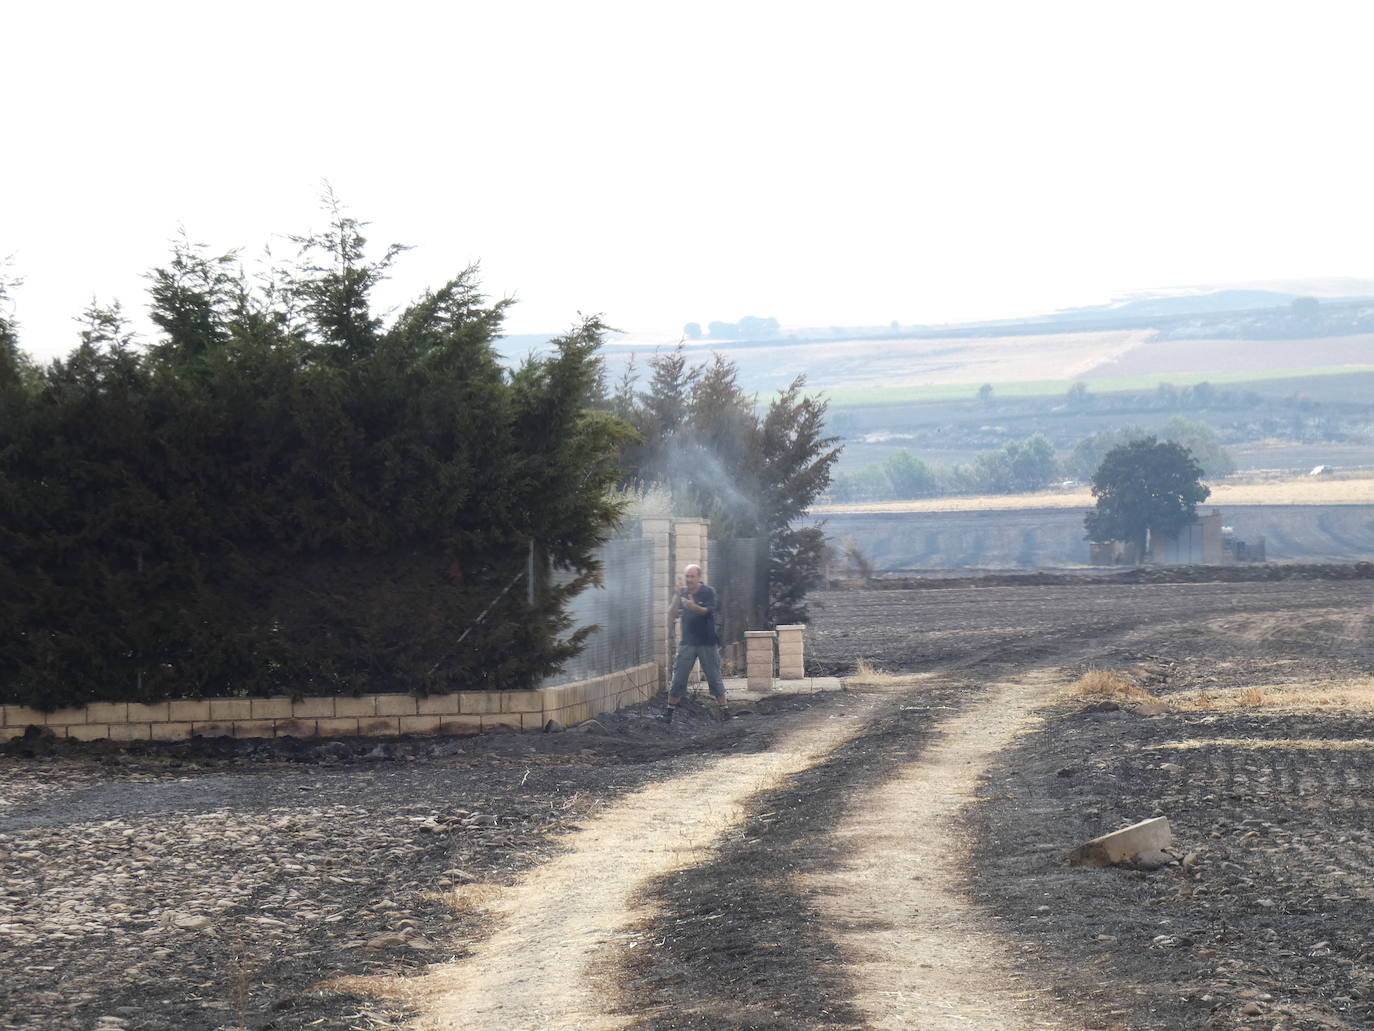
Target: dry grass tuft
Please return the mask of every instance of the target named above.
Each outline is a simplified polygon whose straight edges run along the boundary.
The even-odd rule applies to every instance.
[[[443,900],[453,912],[462,915],[473,915],[489,910],[502,893],[500,885],[485,883],[472,883],[459,886],[442,895]]]
[[[893,674],[876,668],[863,659],[857,661],[855,673],[846,679],[849,684],[865,686],[881,686],[885,687],[914,686],[929,678],[927,674]]]
[[[1081,697],[1096,700],[1108,700],[1120,702],[1139,702],[1156,699],[1149,692],[1140,687],[1123,673],[1107,670],[1089,670],[1072,685],[1071,690]]]
[[[1269,750],[1292,751],[1360,751],[1374,749],[1374,740],[1364,738],[1352,739],[1271,739],[1249,738],[1210,738],[1206,739],[1190,739],[1147,746],[1152,750],[1170,750],[1183,751],[1214,747],[1256,751]]]
[[[1218,688],[1179,692],[1169,698],[1175,710],[1191,712],[1222,712],[1252,709],[1309,713],[1374,711],[1374,677],[1324,683],[1297,683],[1249,686],[1241,688]]]

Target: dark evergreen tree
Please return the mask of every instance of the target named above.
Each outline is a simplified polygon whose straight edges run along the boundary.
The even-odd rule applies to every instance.
[[[18,330],[10,308],[11,300],[9,293],[12,283],[0,274],[0,402],[4,399],[8,391],[17,391],[21,386],[24,362],[19,348]]]
[[[770,617],[775,624],[806,621],[805,593],[822,582],[824,535],[821,525],[798,526],[794,525],[829,485],[831,470],[841,451],[838,438],[825,434],[826,402],[805,393],[805,376],[799,376],[769,406],[762,420],[762,448],[761,497],[764,523],[770,544]]]
[[[228,323],[236,297],[241,297],[240,283],[234,274],[235,257],[232,253],[208,258],[205,246],[191,242],[184,230],[173,242],[172,256],[167,266],[153,270],[148,276],[150,283],[150,318],[166,335],[160,347],[165,358],[183,366],[204,360],[207,354],[225,343],[229,336]]]
[[[807,395],[800,376],[761,413],[738,385],[736,368],[725,356],[715,355],[704,365],[690,366],[684,347],[650,359],[652,375],[648,390],[638,394],[632,408],[628,405],[629,389],[624,381],[616,396],[644,441],[626,450],[624,479],[633,484],[659,483],[670,487],[677,505],[687,513],[709,517],[716,537],[764,537],[769,541],[771,620],[784,623],[805,620],[804,594],[819,582],[824,536],[821,528],[794,525],[829,485],[831,470],[839,454],[838,438],[825,434],[826,402]]]
[[[710,520],[717,537],[756,537],[765,532],[767,514],[760,509],[762,458],[758,420],[752,399],[739,388],[735,365],[722,355],[714,353],[710,361],[694,370],[685,422],[677,435],[672,478],[675,488],[685,493],[691,507]]]
[[[632,432],[611,414],[586,408],[597,389],[603,323],[590,319],[511,374],[494,350],[507,302],[486,303],[472,268],[407,308],[388,328],[373,312],[370,295],[400,251],[370,259],[360,224],[335,211],[326,233],[300,239],[302,260],[263,285],[182,238],[167,267],[151,273],[152,315],[163,336],[148,350],[133,346],[116,307],[89,309],[77,350],[43,370],[33,391],[18,393],[0,420],[0,612],[0,700],[49,707],[105,699],[152,700],[170,696],[529,687],[580,648],[586,632],[567,625],[565,600],[597,575],[594,551],[618,515],[607,493],[618,477],[617,454]],[[4,322],[0,344],[13,344],[10,322]]]

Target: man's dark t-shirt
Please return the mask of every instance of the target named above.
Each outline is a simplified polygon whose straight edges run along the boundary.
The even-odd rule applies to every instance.
[[[705,607],[708,611],[703,614],[681,607],[681,644],[686,645],[715,645],[719,643],[715,624],[717,605],[716,594],[710,586],[702,584],[690,599],[696,604]]]

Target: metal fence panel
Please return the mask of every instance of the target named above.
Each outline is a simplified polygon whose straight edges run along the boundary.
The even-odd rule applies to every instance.
[[[598,628],[588,639],[586,648],[559,671],[542,681],[541,686],[553,686],[609,674],[654,661],[654,640],[652,582],[654,542],[648,538],[608,540],[599,550],[598,557],[602,564],[602,585],[585,590],[571,601],[568,611],[576,628],[595,624]],[[552,577],[567,582],[571,576],[555,572]]]
[[[718,597],[718,630],[722,645],[743,644],[745,631],[768,629],[768,555],[766,538],[744,538],[709,542],[709,579]]]

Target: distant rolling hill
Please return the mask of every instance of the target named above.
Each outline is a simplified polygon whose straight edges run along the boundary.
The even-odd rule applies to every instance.
[[[833,328],[784,327],[772,335],[754,338],[685,340],[675,333],[612,336],[604,350],[611,380],[619,379],[633,358],[641,375],[651,355],[683,344],[691,357],[705,361],[716,351],[735,361],[745,391],[765,393],[780,389],[801,373],[811,386],[846,404],[891,403],[965,393],[985,383],[1007,387],[1021,385],[1018,394],[1058,394],[1073,380],[1097,381],[1102,389],[1132,389],[1151,379],[1182,383],[1207,378],[1220,382],[1307,375],[1363,367],[1374,369],[1374,282],[1343,281],[1284,284],[1282,289],[1260,288],[1176,291],[1020,319],[960,324]],[[527,335],[507,338],[503,349],[512,362],[547,347],[548,337]],[[1370,296],[1331,293],[1365,290]]]

